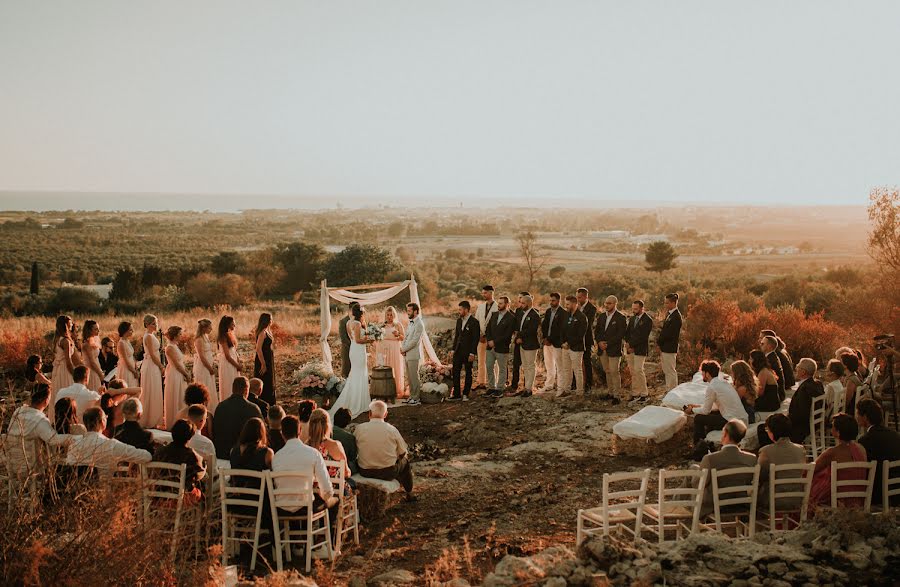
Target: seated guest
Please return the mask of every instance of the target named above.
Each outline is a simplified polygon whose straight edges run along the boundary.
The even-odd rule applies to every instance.
[[[76,406],[76,413],[83,415],[90,408],[99,406],[99,402],[101,398],[101,394],[96,391],[88,389],[86,385],[88,381],[88,371],[87,367],[80,365],[73,370],[73,384],[58,391],[56,396],[57,400],[70,397],[75,400]]]
[[[803,358],[796,364],[796,372],[798,387],[791,400],[788,413],[792,426],[791,440],[796,443],[803,443],[810,433],[810,415],[812,411],[813,399],[824,394],[824,388],[821,382],[814,379],[817,369],[817,363],[812,358]]]
[[[195,405],[202,405],[208,409],[210,398],[209,392],[207,386],[202,383],[195,382],[190,384],[185,388],[184,397],[185,407],[180,410],[176,416],[176,419],[188,419],[188,411],[190,406]],[[202,435],[210,439],[214,437],[212,436],[213,422],[213,416],[208,414],[203,428],[198,430]]]
[[[384,480],[397,480],[405,490],[407,501],[415,501],[413,494],[413,478],[408,456],[407,446],[398,430],[392,425],[385,421],[388,408],[384,401],[376,400],[370,403],[369,421],[358,425],[355,432],[358,450],[358,462],[360,476]]]
[[[845,373],[844,365],[837,359],[830,359],[826,365],[825,378],[826,383],[825,387],[826,401],[829,413],[836,413],[843,411],[844,389],[842,380]]]
[[[812,483],[810,498],[810,509],[831,505],[831,466],[832,462],[844,463],[849,462],[867,462],[866,449],[855,441],[859,430],[856,420],[847,414],[839,413],[832,420],[832,433],[837,441],[836,446],[827,449],[819,455],[815,462],[815,471]],[[849,470],[840,472],[839,480],[854,480],[867,478],[864,470]],[[841,505],[857,507],[862,505],[863,499],[854,499],[842,500]]]
[[[347,426],[352,422],[352,413],[346,408],[341,408],[334,414],[334,426],[332,432],[332,437],[341,444],[347,457],[348,463],[351,473],[356,474],[358,471],[357,456],[358,454],[356,440],[354,435],[346,430]]]
[[[269,408],[267,417],[268,427],[267,434],[269,447],[276,453],[284,446],[284,438],[281,429],[281,422],[285,415],[284,409],[279,405],[274,405]]]
[[[754,407],[756,399],[759,382],[755,374],[750,366],[746,361],[739,360],[732,363],[731,368],[732,378],[734,386],[741,400],[743,406],[748,415],[748,424],[755,423],[755,411]]]
[[[118,357],[115,353],[115,344],[110,337],[105,337],[101,340],[101,344],[98,356],[99,365],[105,377],[106,376],[117,368],[118,361]]]
[[[60,399],[56,401],[54,413],[55,417],[54,428],[58,434],[64,434],[81,436],[86,433],[85,427],[78,421],[76,404],[74,399],[70,397]]]
[[[754,467],[757,463],[757,458],[754,454],[740,450],[739,444],[746,434],[747,427],[745,421],[738,419],[732,419],[725,423],[722,429],[722,446],[720,450],[704,456],[700,464],[700,469],[721,470],[744,467]],[[701,517],[713,512],[712,480],[710,477],[706,484],[705,492],[701,509]],[[742,475],[734,475],[722,479],[719,486],[724,487],[749,484],[750,478]]]
[[[245,423],[236,444],[229,453],[231,468],[259,471],[271,470],[273,452],[267,445],[266,429],[262,419],[258,417],[252,417]]]
[[[258,378],[250,378],[248,400],[253,403],[259,408],[264,420],[266,418],[269,406],[267,402],[261,399],[260,396],[263,390],[264,384],[262,380]]]
[[[106,426],[106,416],[99,407],[89,408],[82,417],[88,433],[75,441],[69,449],[66,459],[66,463],[71,466],[84,466],[93,467],[104,472],[114,472],[119,462],[136,463],[140,464],[150,462],[152,456],[148,451],[136,448],[115,439],[104,437],[101,432]]]
[[[708,383],[705,395],[704,405],[693,404],[685,406],[685,414],[695,414],[693,425],[693,438],[695,444],[704,439],[710,431],[721,429],[729,420],[736,419],[740,420],[746,424],[748,415],[735,388],[719,376],[720,370],[719,364],[715,361],[708,360],[701,363],[701,371],[704,382]]]
[[[156,448],[151,432],[143,428],[140,423],[140,419],[142,416],[143,409],[141,401],[137,398],[128,398],[122,405],[122,413],[124,420],[122,423],[115,427],[114,438],[124,443],[139,449],[145,450],[153,454]]]
[[[271,467],[273,471],[297,471],[313,477],[316,481],[317,492],[315,496],[314,508],[319,505],[330,508],[338,503],[338,497],[334,495],[334,491],[321,453],[313,448],[302,443],[298,438],[300,423],[298,418],[294,416],[286,416],[282,421],[282,430],[285,440],[285,445],[273,457]],[[280,479],[275,482],[279,488],[291,487],[293,480],[289,479]]]
[[[188,446],[189,441],[196,435],[196,429],[193,424],[186,420],[180,419],[175,422],[170,431],[172,436],[172,442],[159,448],[154,457],[154,461],[179,465],[186,464],[185,477],[185,505],[193,505],[199,502],[202,496],[202,481],[206,472],[206,467],[201,457],[195,450]]]
[[[206,461],[212,461],[215,457],[216,453],[214,444],[209,438],[197,432],[188,442],[188,446],[193,449],[203,457]],[[201,404],[196,404],[188,407],[187,415],[187,419],[194,425],[196,430],[202,430],[206,422],[208,413],[206,407]]]
[[[750,364],[757,377],[758,382],[757,393],[757,398],[754,405],[755,412],[773,413],[778,412],[781,408],[781,400],[778,394],[778,379],[774,372],[771,368],[765,355],[762,351],[756,350],[750,351]]]
[[[322,409],[317,409],[312,414],[309,423],[309,439],[306,444],[320,452],[325,460],[344,462],[345,490],[345,495],[351,496],[355,483],[350,479],[351,473],[348,464],[346,455],[341,444],[331,438],[331,424],[328,412]],[[333,477],[339,473],[336,469],[329,468],[329,475]]]
[[[216,424],[213,430],[213,441],[216,448],[216,456],[221,459],[228,459],[240,436],[246,422],[252,418],[261,418],[261,412],[256,405],[247,400],[249,389],[249,384],[246,377],[238,376],[233,380],[232,389],[232,395],[220,402],[216,409],[215,418]]]
[[[857,388],[862,385],[863,377],[859,372],[860,368],[859,360],[855,352],[842,353],[840,359],[846,371],[844,382],[845,393],[844,400],[844,405],[847,413],[852,416],[855,412],[856,396]]]
[[[856,420],[860,428],[864,431],[859,441],[866,451],[869,460],[877,462],[875,482],[873,493],[873,504],[881,505],[882,497],[883,460],[893,461],[900,460],[900,433],[883,425],[883,411],[878,402],[870,398],[864,398],[857,403]],[[891,503],[896,503],[900,501],[900,497],[893,496]],[[892,471],[891,478],[898,477],[898,471]]]
[[[34,385],[39,384],[43,384],[49,386],[53,384],[43,373],[43,363],[41,355],[32,355],[27,358],[25,373],[25,378],[29,385],[29,389],[33,389]]]
[[[313,411],[317,409],[317,403],[313,400],[306,399],[299,402],[298,407],[298,418],[301,424],[301,428],[299,436],[300,440],[305,443],[307,442],[309,437],[308,430],[308,423]]]
[[[765,423],[765,429],[772,443],[759,449],[758,462],[760,466],[759,497],[760,504],[768,504],[768,482],[770,470],[770,465],[807,464],[807,454],[804,446],[792,442],[790,436],[792,432],[791,420],[785,414],[777,413],[769,416]],[[794,491],[789,486],[785,491]],[[779,507],[787,504],[778,503]],[[795,476],[791,471],[791,476]]]
[[[74,439],[70,436],[58,433],[51,424],[45,413],[50,401],[50,389],[48,385],[37,383],[32,390],[29,405],[22,405],[14,411],[9,423],[5,445],[11,473],[21,480],[30,473],[42,470],[46,463],[42,462],[43,451],[38,450],[39,442],[52,446],[64,446]]]

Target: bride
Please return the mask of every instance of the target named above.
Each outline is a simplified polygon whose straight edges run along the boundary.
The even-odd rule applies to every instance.
[[[370,400],[366,344],[373,342],[371,338],[364,335],[365,324],[363,316],[366,310],[359,306],[353,306],[352,311],[353,319],[348,321],[346,327],[351,342],[350,351],[350,357],[351,371],[339,396],[329,411],[332,416],[341,408],[347,408],[354,418],[369,410]]]

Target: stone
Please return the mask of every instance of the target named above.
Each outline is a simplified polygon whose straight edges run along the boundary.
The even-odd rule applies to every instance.
[[[775,577],[779,577],[785,575],[788,571],[788,566],[783,562],[774,562],[776,563],[771,563],[767,566],[768,574]]]
[[[543,585],[543,587],[566,587],[567,583],[566,579],[559,577],[552,577],[546,581]]]
[[[370,587],[391,587],[397,585],[405,585],[417,583],[417,577],[410,571],[403,569],[394,569],[370,578],[369,578],[366,584]]]

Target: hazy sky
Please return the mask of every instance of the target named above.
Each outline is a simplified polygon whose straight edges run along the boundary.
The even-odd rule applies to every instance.
[[[338,199],[388,203],[405,201],[489,203],[491,197],[527,202],[627,200],[730,202],[863,203],[871,186],[900,183],[899,1],[559,1],[262,1],[64,1],[0,0],[0,190],[171,192],[326,196],[315,200],[324,204]],[[0,207],[21,207],[22,197],[4,194]]]

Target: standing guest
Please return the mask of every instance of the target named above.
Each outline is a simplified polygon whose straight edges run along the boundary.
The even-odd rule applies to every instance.
[[[163,382],[162,378],[163,370],[160,353],[160,342],[156,334],[159,328],[158,320],[156,316],[149,314],[144,317],[143,322],[145,329],[142,339],[144,356],[141,365],[140,385],[143,391],[141,398],[144,406],[143,419],[140,423],[146,428],[156,428],[164,423]]]
[[[764,336],[760,342],[760,349],[765,355],[767,361],[777,380],[778,398],[779,403],[785,399],[786,395],[785,378],[781,363],[780,356],[777,351],[777,338],[770,336]]]
[[[845,411],[844,402],[844,388],[842,380],[845,374],[845,370],[843,364],[838,359],[830,359],[826,365],[825,378],[826,383],[825,387],[826,401],[829,413],[837,413]]]
[[[497,312],[492,315],[486,329],[485,334],[487,341],[486,362],[488,381],[488,397],[498,398],[503,396],[508,374],[507,366],[513,335],[516,327],[515,316],[508,310],[509,300],[508,296],[501,296],[497,301]],[[496,372],[494,365],[498,365]]]
[[[790,402],[788,414],[792,427],[791,440],[796,443],[803,443],[812,431],[810,429],[810,415],[812,411],[813,399],[824,394],[824,388],[821,382],[814,379],[817,369],[817,363],[812,358],[802,358],[796,365],[797,378],[799,385]]]
[[[750,363],[752,368],[756,375],[758,382],[758,392],[754,408],[756,412],[769,413],[778,412],[781,408],[781,403],[778,392],[778,380],[768,361],[764,352],[755,349],[750,352]]]
[[[511,379],[510,384],[506,391],[517,392],[520,379],[520,374],[522,365],[521,352],[521,343],[517,342],[517,337],[515,332],[514,337],[512,351],[512,362]],[[530,292],[524,291],[519,293],[516,302],[516,307],[514,312],[515,322],[518,327],[524,314],[524,300],[525,296],[530,296]]]
[[[75,401],[76,405],[77,414],[84,414],[87,409],[98,406],[102,395],[96,391],[89,389],[86,385],[88,378],[87,367],[83,366],[77,366],[74,371],[74,383],[68,387],[61,390],[57,393],[57,400],[67,398],[71,398]]]
[[[81,354],[83,363],[88,369],[88,376],[87,387],[94,391],[98,391],[102,385],[105,375],[101,368],[99,361],[100,343],[99,334],[100,330],[96,321],[92,320],[87,320],[84,324],[82,332]]]
[[[261,418],[261,412],[256,405],[248,401],[249,383],[246,377],[240,376],[234,378],[232,385],[232,395],[221,402],[217,408],[214,415],[215,425],[213,429],[213,441],[215,445],[217,458],[228,459],[231,454],[231,450],[235,445],[246,422],[253,418]]]
[[[624,336],[626,351],[630,351],[627,356],[627,362],[632,376],[631,393],[632,402],[643,404],[648,400],[648,392],[644,365],[649,352],[649,337],[653,327],[653,320],[644,310],[644,300],[635,300],[632,304],[632,316],[628,321]]]
[[[695,445],[711,431],[720,429],[730,420],[740,420],[746,426],[748,415],[735,388],[720,376],[720,365],[715,361],[708,360],[702,362],[700,368],[703,380],[708,384],[703,405],[691,404],[686,405],[684,410],[687,415],[695,414],[693,425],[693,440]],[[737,443],[744,438],[743,433]]]
[[[456,323],[452,349],[452,366],[453,390],[450,399],[468,401],[473,381],[473,364],[478,352],[478,347],[480,336],[480,327],[477,320],[469,314],[471,307],[468,301],[464,300],[458,303],[459,316]],[[461,374],[465,369],[465,387],[461,386]]]
[[[376,356],[380,358],[381,364],[392,368],[397,398],[402,398],[407,395],[405,387],[405,360],[401,353],[401,342],[405,334],[403,327],[398,318],[397,313],[394,307],[390,306],[385,309],[385,322],[383,330],[383,339],[375,342]]]
[[[280,424],[285,416],[285,410],[279,405],[274,405],[269,408],[266,418],[268,426],[267,427],[268,446],[276,453],[284,446],[285,441]]]
[[[139,449],[145,450],[152,454],[155,452],[155,445],[151,432],[143,428],[140,423],[143,409],[141,402],[138,398],[127,398],[122,405],[122,413],[124,420],[122,423],[115,427],[113,437],[118,440],[124,443]]]
[[[678,306],[679,297],[677,293],[670,293],[665,296],[665,311],[660,332],[657,339],[657,344],[660,350],[661,356],[662,369],[665,376],[666,390],[670,390],[678,385],[678,379],[676,363],[681,328],[683,323],[683,319]]]
[[[331,508],[338,503],[338,497],[334,495],[334,490],[327,471],[322,454],[317,450],[299,440],[298,436],[299,422],[295,416],[286,416],[283,422],[283,431],[285,438],[285,446],[274,455],[271,466],[272,470],[276,472],[284,471],[301,472],[312,478],[317,482],[313,485],[317,488],[313,508],[316,509],[316,503],[323,505],[327,508]],[[292,487],[298,482],[294,479],[288,478],[276,479],[276,487],[281,490]],[[288,511],[296,511],[296,508],[288,508]]]
[[[39,384],[50,386],[52,385],[52,381],[43,374],[43,361],[40,355],[30,355],[26,361],[25,376],[30,388],[33,389],[33,386]]]
[[[334,416],[334,426],[332,431],[332,435],[334,439],[341,443],[348,460],[348,465],[352,474],[358,473],[358,463],[357,465],[358,451],[355,436],[346,429],[352,421],[352,415],[348,409],[342,408],[337,411]]]
[[[477,307],[475,313],[475,318],[479,322],[480,330],[480,336],[478,350],[478,368],[476,380],[476,389],[481,388],[488,389],[488,385],[489,381],[496,381],[498,375],[496,367],[492,372],[494,377],[489,378],[487,368],[487,341],[486,332],[488,324],[493,316],[498,310],[498,306],[494,299],[494,287],[491,285],[485,285],[482,289],[482,297],[484,302]]]
[[[873,494],[873,503],[880,505],[883,500],[883,490],[882,486],[883,472],[883,461],[900,461],[900,433],[883,425],[883,411],[878,402],[870,398],[864,398],[857,403],[856,420],[863,433],[858,442],[865,448],[869,461],[876,462],[876,473]],[[896,478],[900,473],[894,469],[890,478]],[[896,503],[897,497],[895,496],[891,503]]]
[[[560,307],[561,296],[558,292],[554,292],[549,295],[550,302],[549,308],[545,311],[541,324],[541,330],[543,341],[543,355],[546,371],[543,392],[556,391],[559,387],[559,374],[561,370],[562,352],[562,333],[567,315],[564,309]]]
[[[74,467],[81,466],[94,467],[108,474],[114,472],[120,462],[134,463],[139,464],[150,462],[152,457],[148,451],[135,448],[116,439],[103,436],[101,432],[106,426],[106,416],[99,407],[94,407],[87,410],[82,417],[87,430],[86,434],[74,442],[69,449],[66,459],[67,464]]]
[[[206,462],[213,462],[216,456],[215,446],[210,438],[200,433],[194,435],[188,443],[190,447],[197,451]],[[204,429],[207,423],[208,413],[207,408],[203,405],[199,404],[195,404],[188,407],[187,418],[195,427],[199,431]]]
[[[760,333],[761,338],[767,336],[775,337],[776,343],[776,351],[784,378],[784,384],[786,389],[792,389],[796,383],[794,372],[795,372],[795,367],[784,342],[773,330],[762,330]]]
[[[221,394],[225,394],[227,390],[232,390],[233,381],[241,374],[242,369],[237,352],[237,338],[235,334],[235,322],[233,317],[226,315],[220,319],[217,332],[218,360],[219,377],[218,388]]]
[[[183,329],[179,326],[170,326],[166,332],[167,344],[165,350],[167,361],[165,372],[164,405],[163,426],[170,428],[176,420],[176,416],[185,406],[183,399],[185,390],[190,380],[190,375],[184,362],[184,356],[178,345],[178,339]]]
[[[202,458],[189,444],[192,438],[198,434],[194,424],[186,420],[180,419],[175,422],[171,428],[172,442],[159,448],[154,455],[153,460],[159,462],[177,465],[185,465],[184,505],[190,506],[199,503],[202,497],[202,481],[206,473],[206,467]]]
[[[352,302],[348,307],[347,314],[340,320],[338,329],[341,343],[341,370],[342,376],[345,380],[349,376],[351,368],[350,357],[350,351],[351,341],[349,332],[347,328],[347,323],[353,319],[353,313],[354,307],[359,307],[358,302]]]
[[[864,447],[856,442],[859,430],[857,422],[848,414],[840,413],[832,418],[832,433],[837,441],[836,445],[828,448],[818,456],[815,462],[815,467],[809,501],[811,509],[830,506],[831,500],[831,463],[836,462],[840,463],[853,462],[867,462],[867,453]],[[862,481],[866,479],[866,471],[857,469],[852,469],[839,472],[838,481],[857,480]],[[841,505],[852,507],[858,507],[862,505],[862,498],[845,499]]]
[[[229,459],[232,468],[259,471],[271,470],[272,464],[273,452],[267,445],[266,429],[262,419],[258,417],[254,417],[247,420],[241,429],[237,442],[229,452]],[[220,410],[225,402],[219,405]]]
[[[593,335],[597,308],[590,302],[588,289],[583,287],[576,290],[576,297],[578,304],[578,308],[585,316],[587,320],[587,330],[584,336],[584,345],[582,365],[583,375],[583,389],[585,395],[589,395],[593,389],[593,374],[592,351],[595,343]],[[573,376],[572,381],[577,390],[577,382]]]
[[[743,451],[738,447],[746,434],[746,424],[743,420],[733,419],[725,423],[722,428],[722,448],[718,451],[706,454],[702,459],[699,466],[701,470],[724,470],[736,468],[752,467],[757,464],[757,456],[751,453]],[[714,505],[713,490],[713,484],[710,479],[706,486],[700,512],[701,518],[713,512]],[[719,480],[720,487],[729,487],[739,485],[748,485],[752,479],[750,475],[732,475]]]
[[[424,321],[420,316],[420,309],[417,303],[410,302],[406,307],[409,320],[408,329],[401,343],[401,354],[404,358],[406,371],[409,383],[410,397],[407,403],[411,405],[416,405],[420,404],[421,383],[419,379],[418,369],[421,356],[421,338],[425,331]]]
[[[386,404],[378,399],[370,404],[369,421],[358,425],[355,431],[358,453],[359,474],[364,477],[385,480],[398,480],[406,493],[406,501],[414,501],[413,490],[413,477],[408,456],[408,448],[399,431],[392,425],[385,421],[388,409]]]
[[[858,356],[853,352],[848,352],[841,355],[840,360],[846,371],[844,382],[845,391],[844,404],[846,408],[846,412],[851,416],[855,414],[856,394],[858,387],[862,385],[862,377],[859,372],[860,366]]]
[[[78,422],[77,407],[75,400],[71,397],[65,397],[57,400],[54,410],[55,414],[54,427],[57,433],[61,434],[76,435],[80,436],[86,433],[84,426]]]
[[[520,350],[520,361],[524,375],[524,389],[516,395],[523,397],[530,397],[533,393],[536,368],[537,351],[540,347],[539,335],[538,333],[541,321],[541,316],[533,307],[533,299],[531,295],[523,295],[521,299],[522,307],[522,315],[517,320],[517,330],[515,334],[516,345]],[[513,385],[514,392],[517,386]]]
[[[271,314],[263,312],[260,316],[255,330],[256,346],[253,377],[263,380],[263,388],[259,397],[269,405],[276,403],[274,376],[275,370],[273,345],[274,337],[271,331],[272,319]]]
[[[581,363],[584,357],[585,332],[588,328],[588,319],[579,308],[577,297],[570,295],[566,297],[566,310],[565,321],[562,333],[562,353],[561,369],[559,377],[559,388],[555,397],[561,397],[569,394],[572,389],[572,380],[575,379],[575,393],[584,393],[584,373]]]
[[[316,409],[311,416],[309,423],[309,437],[307,444],[318,451],[324,459],[343,463],[344,473],[346,481],[345,486],[345,496],[351,496],[355,485],[350,479],[351,473],[348,464],[348,459],[341,443],[331,438],[332,432],[330,418],[328,412],[321,409]],[[328,471],[330,477],[336,477],[339,471],[330,467]]]
[[[134,332],[131,322],[126,321],[122,321],[118,326],[117,330],[119,337],[117,345],[118,356],[117,371],[117,377],[125,382],[126,387],[140,387],[140,369],[134,357],[134,349],[131,342]]]
[[[214,360],[213,346],[209,336],[212,331],[212,322],[208,319],[200,319],[198,324],[193,343],[194,352],[193,371],[193,378],[195,382],[204,385],[208,392],[209,398],[209,410],[214,411],[222,399],[217,387],[217,377]]]
[[[597,342],[598,352],[600,363],[605,373],[608,393],[614,405],[619,404],[622,399],[628,399],[620,396],[622,392],[621,385],[620,363],[623,352],[623,341],[627,328],[627,319],[623,313],[618,310],[617,305],[618,299],[610,294],[604,301],[604,313],[596,316],[594,338]]]
[[[48,408],[50,399],[50,387],[46,384],[38,383],[31,392],[30,403],[19,407],[13,413],[9,423],[4,447],[9,466],[9,472],[21,482],[30,474],[43,467],[39,442],[52,446],[62,446],[72,441],[71,437],[57,432],[51,424],[44,412]]]
[[[760,465],[759,496],[758,503],[768,506],[768,482],[771,465],[799,465],[807,463],[807,453],[804,445],[793,443],[790,438],[792,427],[790,419],[785,414],[777,413],[769,415],[764,424],[768,437],[772,444],[768,444],[760,449],[758,455],[758,464]],[[801,473],[792,471],[784,474],[793,477],[799,477]],[[789,507],[794,504],[779,503],[779,507]],[[797,489],[785,488],[789,491],[797,491]]]
[[[98,361],[102,372],[105,378],[116,369],[119,359],[115,352],[115,345],[110,337],[103,337],[100,343],[100,351],[98,357]]]
[[[312,413],[318,407],[315,401],[307,399],[299,402],[298,407],[298,418],[301,424],[301,430],[298,437],[305,443],[308,441],[309,434],[308,423]]]
[[[751,367],[746,361],[738,360],[731,364],[731,370],[734,386],[748,415],[748,424],[755,423],[755,404],[759,386],[759,382]]]
[[[263,419],[267,419],[268,410],[270,406],[267,402],[261,399],[260,396],[264,388],[264,384],[262,380],[257,378],[252,378],[249,382],[249,387],[248,400],[259,408],[262,415]]]
[[[175,415],[175,420],[183,419],[187,419],[190,406],[195,405],[202,405],[209,410],[210,400],[210,396],[208,388],[203,383],[194,382],[187,385],[184,391],[183,400],[183,406],[179,412]],[[208,414],[205,425],[197,428],[201,435],[211,439],[214,423],[214,419],[212,415]]]
[[[64,315],[57,318],[53,345],[54,353],[53,368],[51,378],[51,392],[49,412],[50,419],[54,419],[54,410],[58,391],[69,386],[74,382],[73,377],[74,368],[73,355],[75,348],[71,334],[72,320],[69,316]]]

